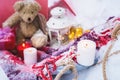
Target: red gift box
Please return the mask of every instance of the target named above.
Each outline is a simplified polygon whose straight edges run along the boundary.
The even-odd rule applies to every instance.
[[[8,27],[7,28],[3,28],[3,30],[1,27],[0,32],[0,49],[4,49],[11,50],[15,48],[15,43],[16,43],[15,39],[15,35],[13,31],[13,30]]]

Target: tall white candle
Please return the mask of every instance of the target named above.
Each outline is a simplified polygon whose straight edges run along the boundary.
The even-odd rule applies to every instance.
[[[77,56],[77,62],[82,65],[87,66],[89,66],[93,64],[94,63],[96,48],[96,43],[90,40],[80,40],[82,41],[78,42],[77,47],[77,54],[80,54],[78,55]]]
[[[36,63],[37,61],[37,49],[32,47],[24,49],[24,63],[27,65],[31,65]]]

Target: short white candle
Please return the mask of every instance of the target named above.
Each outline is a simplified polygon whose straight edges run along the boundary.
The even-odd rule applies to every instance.
[[[24,63],[27,65],[31,65],[36,63],[37,61],[37,49],[32,47],[24,49]]]
[[[77,58],[77,62],[82,65],[87,66],[89,66],[93,64],[94,63],[96,48],[96,43],[90,40],[80,40],[82,41],[78,42],[77,47],[77,55],[78,53]]]

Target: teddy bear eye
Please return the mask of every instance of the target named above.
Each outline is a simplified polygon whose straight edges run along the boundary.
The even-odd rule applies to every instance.
[[[33,14],[33,10],[31,13]]]

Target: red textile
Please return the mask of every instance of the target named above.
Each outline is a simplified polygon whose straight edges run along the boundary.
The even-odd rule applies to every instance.
[[[15,48],[15,44],[16,40],[15,42],[15,36],[13,31],[9,28],[3,28],[5,29],[0,29],[0,51],[2,49],[6,49],[11,50]]]

